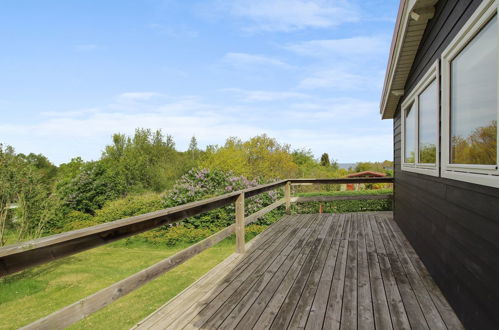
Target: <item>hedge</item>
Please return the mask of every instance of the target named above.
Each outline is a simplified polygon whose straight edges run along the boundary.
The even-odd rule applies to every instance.
[[[318,213],[321,205],[323,206],[323,213],[343,213],[369,211],[388,211],[392,210],[392,201],[388,199],[384,200],[378,200],[341,200],[329,202],[312,202],[296,203],[292,205],[292,213]],[[300,197],[319,196],[344,196],[367,195],[378,195],[391,194],[393,193],[392,189],[378,189],[374,190],[348,191],[311,192],[296,194]]]

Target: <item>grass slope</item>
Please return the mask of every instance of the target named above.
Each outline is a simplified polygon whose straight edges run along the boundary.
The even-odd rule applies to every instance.
[[[141,244],[128,246],[119,242],[94,249],[13,275],[0,280],[0,329],[14,329],[27,324],[53,312],[135,273],[171,255],[186,247],[164,248]],[[152,312],[234,252],[235,239],[230,237],[147,284],[71,327],[75,329],[118,329],[129,328]]]

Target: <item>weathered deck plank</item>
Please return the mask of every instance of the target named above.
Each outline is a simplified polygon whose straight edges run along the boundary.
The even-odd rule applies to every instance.
[[[295,329],[304,329],[306,325],[309,314],[312,307],[313,301],[316,295],[319,284],[327,259],[328,254],[334,237],[335,232],[339,226],[339,221],[332,221],[328,219],[331,223],[329,230],[326,234],[324,242],[319,252],[301,296],[296,306],[295,311],[288,327]]]
[[[293,273],[301,262],[299,261],[303,254],[303,250],[307,240],[305,238],[292,253],[292,257],[287,259],[285,263],[274,275],[272,279],[258,297],[258,299],[250,306],[246,306],[248,310],[237,325],[235,329],[244,329],[253,327],[260,317],[263,311],[267,306],[273,297],[280,296],[275,294],[278,289],[286,283],[283,280],[290,271]],[[309,238],[310,234],[306,237]]]
[[[406,311],[394,275],[384,246],[383,241],[376,223],[374,216],[370,215],[369,218],[377,252],[386,294],[389,308],[390,308],[390,314],[394,328],[399,329],[410,329],[410,326]]]
[[[365,330],[370,330],[374,329],[374,323],[373,306],[370,281],[368,258],[366,242],[364,221],[360,215],[357,215],[358,227],[358,239],[357,264],[358,280],[357,284],[358,286],[357,290],[358,294],[358,329]]]
[[[278,261],[273,263],[271,267],[267,271],[264,276],[260,278],[251,290],[237,304],[221,325],[220,328],[225,329],[235,329],[239,324],[244,325],[252,322],[254,324],[268,301],[266,298],[270,299],[273,295],[268,291],[270,290],[273,292],[280,283],[293,263],[297,258],[302,247],[310,235],[307,234],[302,236],[293,249],[286,254],[281,254]],[[252,308],[254,304],[260,305],[256,308]],[[241,322],[241,320],[244,316],[247,319]],[[255,310],[260,310],[260,312],[256,312]]]
[[[253,327],[256,329],[262,329],[271,327],[278,312],[279,312],[295,282],[297,277],[305,262],[309,253],[313,247],[315,239],[320,232],[320,223],[314,232],[311,236],[302,250],[301,249],[300,255],[272,297],[270,301]]]
[[[370,276],[370,282],[372,290],[373,308],[375,324],[375,329],[393,329],[389,308],[384,285],[377,253],[374,241],[374,237],[372,232],[372,228],[368,217],[362,222],[365,230],[366,247],[368,256],[368,265]]]
[[[337,217],[338,226],[335,231],[332,244],[328,253],[323,272],[320,279],[319,286],[310,311],[305,329],[317,329],[322,327],[325,315],[331,287],[332,283],[331,279],[333,276],[335,270],[336,262],[338,255],[339,247],[341,240],[341,236],[345,223],[345,216]]]
[[[234,255],[230,257],[136,326],[140,329],[286,329],[389,329],[396,328],[429,329],[463,328],[457,318],[410,245],[393,220],[390,212],[366,212],[349,214],[297,215],[287,216],[275,224],[249,244],[245,255]]]
[[[268,257],[276,250],[282,249],[299,231],[300,226],[289,226],[287,231],[273,240],[269,246],[264,249],[258,248],[256,249],[264,251],[244,269],[237,273],[231,273],[223,279],[222,283],[216,285],[215,290],[210,292],[193,306],[191,313],[184,314],[179,318],[169,325],[168,329],[177,329],[187,327],[191,327],[195,328],[214,312],[229,298],[238,287],[246,281],[249,277],[255,273],[260,274],[263,268],[267,265]],[[159,322],[157,328],[161,328],[163,323]]]
[[[195,325],[199,327],[211,329],[220,327],[221,323],[226,320],[228,321],[223,327],[229,329],[234,327],[229,325],[231,322],[235,322],[239,315],[244,315],[243,311],[248,303],[243,302],[245,298],[249,300],[254,300],[263,289],[277,271],[288,256],[295,248],[297,244],[301,242],[301,232],[293,238],[283,250],[276,249],[269,256],[267,264],[269,267],[265,269],[262,269],[262,274],[255,273],[236,290],[230,298],[226,300],[222,306],[215,313],[211,315],[207,321],[203,323],[200,322]],[[232,314],[232,319],[226,319],[231,313],[235,306],[237,306],[236,313]]]

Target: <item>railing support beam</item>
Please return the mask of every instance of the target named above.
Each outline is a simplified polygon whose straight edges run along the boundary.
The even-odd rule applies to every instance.
[[[288,181],[285,186],[285,210],[286,214],[290,214],[291,212],[291,183],[292,182]]]
[[[236,224],[235,228],[236,240],[236,253],[245,253],[245,195],[243,191],[238,197],[235,202]]]

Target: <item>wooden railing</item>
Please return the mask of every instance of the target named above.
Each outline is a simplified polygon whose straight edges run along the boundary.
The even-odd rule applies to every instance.
[[[133,275],[26,326],[25,329],[58,329],[66,327],[84,318],[162,274],[181,264],[196,255],[235,233],[236,239],[236,252],[245,253],[245,226],[257,220],[281,205],[285,205],[286,213],[290,213],[292,202],[328,201],[348,199],[372,199],[391,198],[391,195],[322,196],[298,197],[291,196],[291,185],[389,183],[393,183],[393,178],[383,178],[321,179],[289,179],[234,192],[211,198],[141,215],[51,236],[0,248],[0,277],[8,275],[31,267],[64,257],[169,224],[230,204],[235,202],[235,223],[199,242]],[[283,187],[285,197],[250,215],[245,217],[245,199]]]

